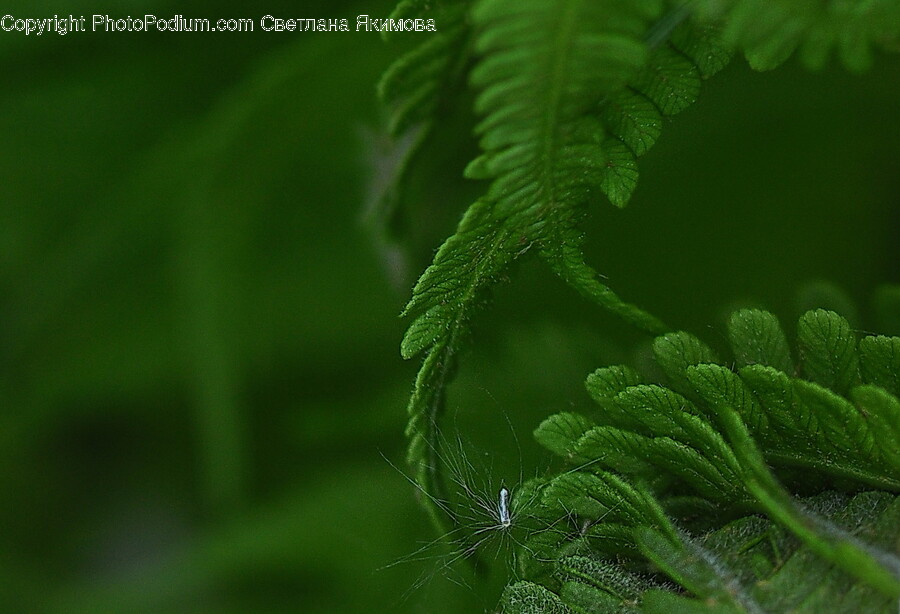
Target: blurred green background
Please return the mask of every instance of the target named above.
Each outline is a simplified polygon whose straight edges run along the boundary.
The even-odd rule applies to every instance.
[[[447,558],[438,547],[413,555],[432,535],[402,469],[405,403],[417,365],[400,361],[398,348],[404,325],[397,317],[415,278],[479,187],[459,179],[473,143],[453,124],[440,130],[411,193],[409,217],[416,222],[409,250],[386,253],[366,214],[383,180],[385,146],[373,84],[400,47],[382,43],[377,33],[256,32],[252,34],[79,34],[33,37],[1,32],[0,274],[0,612],[174,612],[471,612],[491,609],[499,585],[442,569]],[[589,258],[621,295],[718,345],[724,316],[733,306],[757,304],[794,319],[799,284],[818,277],[834,281],[861,305],[861,323],[869,323],[868,300],[879,281],[900,281],[897,155],[900,62],[881,56],[871,72],[857,77],[834,67],[814,75],[791,63],[773,73],[753,74],[739,60],[707,85],[699,102],[667,126],[660,142],[642,162],[642,181],[630,206],[621,212],[599,202],[589,227]],[[464,362],[449,399],[448,440],[457,428],[490,493],[501,480],[532,474],[545,464],[529,433],[549,412],[573,407],[591,411],[581,384],[588,371],[611,362],[640,359],[646,341],[582,301],[539,266],[523,264],[479,321],[477,344]],[[239,2],[21,0],[5,3],[4,12],[21,17],[98,13],[222,18],[387,16],[392,2],[270,2],[250,8]]]

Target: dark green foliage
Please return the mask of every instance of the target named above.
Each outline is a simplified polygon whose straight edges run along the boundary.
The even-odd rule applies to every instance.
[[[790,365],[790,351],[774,315],[745,309],[731,316],[729,334],[737,371],[720,364],[703,342],[683,332],[657,337],[653,347],[668,379],[696,397],[696,402],[665,387],[642,384],[637,374],[627,367],[606,367],[588,376],[586,386],[601,408],[590,418],[569,413],[548,417],[535,432],[537,440],[574,466],[545,485],[542,506],[557,509],[591,528],[528,544],[532,557],[557,560],[561,582],[545,583],[577,612],[677,611],[770,612],[794,609],[811,612],[833,598],[838,611],[884,611],[900,594],[900,563],[893,546],[900,500],[900,470],[897,460],[900,400],[875,382],[897,376],[891,352],[867,350],[869,368],[849,359],[862,347],[889,349],[898,339],[868,336],[859,341],[840,316],[822,309],[805,313],[798,327],[802,372],[838,388],[850,386],[847,398],[812,381],[793,377],[767,364]],[[642,579],[639,566],[611,569],[615,557],[644,558],[682,589],[651,587],[662,579]],[[618,504],[608,498],[611,470],[651,489],[637,490]],[[790,480],[801,474],[806,490],[812,486],[826,494],[803,502],[791,497],[775,476]],[[703,515],[713,532],[692,536],[677,530],[672,521],[697,523]],[[857,488],[869,486],[890,492],[869,492],[850,499],[827,488]],[[751,511],[764,514],[722,524],[730,514]],[[576,543],[579,559],[567,554]],[[655,499],[675,517],[663,515]],[[700,496],[691,505],[683,495]]]
[[[666,382],[649,383],[628,366],[603,367],[588,377],[587,389],[601,409],[594,416],[565,412],[546,418],[535,431],[536,440],[571,466],[567,472],[530,484],[540,492],[527,516],[536,523],[520,545],[519,568],[528,581],[511,584],[502,598],[509,612],[681,611],[755,612],[824,598],[842,579],[822,590],[799,569],[797,580],[809,581],[807,593],[762,594],[755,581],[783,581],[783,543],[826,564],[810,570],[854,576],[851,601],[879,608],[898,592],[896,561],[881,532],[866,543],[840,525],[799,505],[778,480],[805,493],[867,489],[899,493],[897,339],[867,336],[860,342],[846,317],[821,309],[805,313],[799,321],[795,352],[774,315],[749,308],[732,314],[727,329],[732,356],[723,363],[710,346],[689,333],[672,331],[654,316],[621,300],[584,259],[581,223],[601,194],[618,208],[627,204],[638,182],[637,158],[649,152],[660,136],[664,119],[684,111],[698,99],[702,80],[722,70],[737,49],[758,69],[774,68],[798,49],[807,66],[821,66],[833,46],[849,69],[864,68],[873,47],[892,48],[898,41],[897,3],[884,0],[859,6],[829,1],[702,0],[688,3],[657,0],[479,0],[469,3],[401,3],[398,12],[446,10],[455,16],[445,36],[413,51],[387,72],[381,91],[394,101],[393,132],[416,121],[432,121],[443,83],[468,71],[480,155],[466,166],[465,177],[484,182],[484,189],[416,284],[404,314],[411,320],[400,350],[405,359],[425,354],[408,407],[408,458],[432,518],[443,529],[458,529],[459,519],[436,503],[443,499],[439,426],[447,388],[469,335],[472,319],[515,263],[533,254],[578,293],[629,323],[655,335],[652,352]],[[735,556],[712,546],[735,537],[736,527],[771,540],[772,552],[745,543],[752,556]],[[706,535],[689,535],[681,527],[707,527]]]
[[[833,48],[847,69],[859,71],[869,67],[872,57],[872,47],[897,49],[900,6],[890,0],[877,0],[862,3],[827,0],[814,0],[799,2],[791,0],[740,0],[720,1],[706,0],[698,4],[726,21],[725,36],[743,49],[750,64],[757,70],[768,70],[776,67],[798,50],[804,63],[811,68],[822,68]]]
[[[465,43],[468,33],[464,18],[464,3],[439,2],[430,10],[426,9],[426,2],[403,2],[394,11],[393,18],[417,18],[427,17],[435,20],[437,32],[400,57],[387,69],[378,85],[378,93],[381,100],[390,110],[389,132],[396,137],[418,123],[424,123],[424,131],[430,130],[443,95],[452,91],[461,75],[461,68],[465,61]],[[393,38],[398,35],[385,32],[385,36]]]
[[[409,458],[418,479],[427,492],[440,496],[440,485],[433,473],[438,466],[435,430],[448,377],[468,331],[469,319],[511,263],[530,251],[538,252],[554,271],[580,293],[642,328],[659,332],[664,326],[654,317],[620,300],[584,261],[580,248],[582,238],[577,226],[592,189],[601,183],[605,167],[602,147],[602,122],[588,111],[637,75],[648,53],[640,39],[650,20],[662,9],[657,2],[636,3],[614,22],[603,20],[605,3],[574,1],[509,2],[500,1],[477,3],[473,18],[479,31],[474,45],[481,58],[470,76],[479,93],[475,110],[484,117],[477,128],[485,154],[470,165],[468,175],[492,180],[486,196],[469,208],[454,236],[447,240],[417,284],[405,313],[414,318],[400,348],[405,358],[428,351],[409,405]]]

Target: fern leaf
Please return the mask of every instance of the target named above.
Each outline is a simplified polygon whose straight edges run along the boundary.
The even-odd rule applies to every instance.
[[[612,563],[583,555],[562,557],[559,562],[557,573],[563,581],[560,594],[564,601],[586,612],[606,612],[622,614],[640,613],[637,605],[643,593],[656,585],[646,578],[627,572]]]
[[[858,367],[858,360],[856,352],[856,339],[848,322],[836,313],[823,310],[809,311],[801,317],[798,327],[798,342],[804,371],[809,379],[835,391],[839,394],[845,394],[853,386],[859,382]]]
[[[811,413],[808,407],[799,402],[794,391],[792,380],[788,375],[774,368],[760,365],[750,365],[739,369],[740,376],[761,405],[767,417],[770,428],[768,437],[784,441],[788,447],[806,449],[808,441],[807,433],[818,431],[818,421],[815,415]]]
[[[900,337],[868,336],[860,340],[859,346],[860,368],[863,380],[867,383],[876,385],[895,395],[900,395]]]
[[[667,330],[667,326],[657,318],[640,308],[624,301],[607,286],[599,281],[599,274],[585,262],[581,246],[583,238],[579,231],[566,223],[550,242],[549,246],[542,249],[541,255],[549,266],[559,277],[583,296],[639,329],[657,334]]]
[[[725,612],[763,614],[763,610],[741,585],[736,574],[732,571],[710,551],[698,546],[685,536],[681,536],[675,541],[668,539],[651,529],[639,528],[637,533],[642,552],[670,577],[701,599],[715,612]],[[655,592],[645,596],[645,611],[659,610],[661,594]],[[664,598],[664,602],[670,601]]]
[[[702,79],[708,79],[726,67],[731,60],[733,51],[722,39],[720,24],[714,23],[701,23],[692,19],[682,24],[673,31],[669,44],[676,50],[692,61]]]
[[[570,608],[555,594],[541,585],[526,581],[520,581],[507,587],[504,591],[501,602],[503,611],[510,614],[574,614]]]
[[[794,386],[799,398],[817,418],[818,428],[817,435],[827,440],[833,450],[843,452],[847,458],[852,458],[861,465],[877,466],[877,458],[874,454],[874,442],[871,432],[862,415],[854,406],[842,397],[816,384],[796,379]]]
[[[731,316],[729,335],[740,365],[736,372],[719,364],[706,344],[685,333],[670,333],[655,340],[655,352],[671,381],[695,390],[696,402],[662,386],[641,384],[639,375],[625,367],[600,368],[587,378],[587,388],[602,409],[593,420],[569,413],[550,418],[538,429],[539,441],[577,467],[550,480],[541,497],[547,516],[589,521],[590,527],[553,532],[540,554],[558,560],[556,580],[547,583],[574,612],[734,612],[891,612],[900,596],[900,557],[884,549],[900,539],[900,498],[884,492],[862,492],[852,499],[832,491],[801,501],[790,497],[768,467],[804,467],[803,481],[814,488],[820,475],[841,477],[843,487],[865,484],[900,492],[900,399],[871,381],[892,384],[897,376],[891,337],[867,337],[859,345],[859,370],[855,365],[856,342],[846,320],[829,311],[808,312],[801,320],[799,336],[804,370],[815,382],[794,378],[767,363],[793,365],[781,328],[769,313],[745,310]],[[661,510],[649,491],[641,491],[643,499],[623,495],[627,489],[612,481],[613,471],[653,485],[670,513],[721,516],[723,509],[756,509],[769,517],[746,517],[702,536],[683,534]],[[635,558],[639,552],[679,586],[675,589],[641,580],[633,566],[613,568],[605,557]],[[692,488],[706,505],[684,504],[684,486]],[[711,422],[722,424],[730,445]],[[849,387],[849,399],[835,391]]]
[[[693,385],[688,379],[686,371],[687,367],[698,364],[719,362],[716,355],[707,345],[695,337],[684,332],[676,332],[664,335],[654,340],[653,345],[653,351],[657,362],[663,370],[669,380],[671,387],[677,391],[691,398],[697,398]]]
[[[687,443],[666,436],[652,437],[613,427],[595,427],[587,432],[575,445],[575,460],[627,474],[649,475],[646,466],[650,465],[681,480],[703,496],[715,501],[735,501],[744,499],[737,476],[731,469],[736,463],[716,432],[707,425],[704,440],[697,445],[705,449],[720,451],[726,458],[712,461],[698,449]]]
[[[867,385],[858,387],[851,391],[851,397],[861,413],[865,416],[871,427],[872,436],[881,456],[893,471],[894,476],[900,479],[900,400],[885,390],[876,386]]]
[[[407,409],[409,417],[406,433],[409,440],[407,458],[420,485],[429,496],[424,503],[434,519],[443,515],[430,501],[432,497],[442,499],[443,493],[439,478],[440,464],[438,421],[444,402],[445,387],[452,378],[457,356],[464,342],[472,312],[484,301],[486,290],[508,263],[510,236],[487,219],[488,205],[476,203],[467,213],[457,234],[450,238],[437,253],[435,260],[419,281],[404,314],[416,314],[401,344],[401,354],[408,359],[423,351],[428,351],[418,375]],[[474,247],[477,251],[475,257],[469,250]],[[441,521],[439,527],[444,528],[445,522]]]
[[[623,427],[645,435],[664,435],[679,439],[689,439],[695,434],[696,422],[690,419],[698,412],[689,401],[677,393],[657,385],[637,385],[629,387],[618,394],[608,406],[602,418],[602,423]]]
[[[596,470],[591,473],[580,471],[567,472],[556,477],[547,485],[542,494],[542,503],[546,508],[560,511],[568,515],[574,514],[584,519],[596,522],[603,521],[594,526],[598,528],[605,525],[651,526],[666,535],[674,536],[676,531],[658,503],[648,492],[629,483],[617,475],[608,471]]]
[[[475,45],[482,58],[470,77],[480,92],[475,106],[484,117],[479,129],[486,154],[472,169],[493,179],[486,198],[475,203],[465,215],[454,235],[444,243],[416,286],[404,314],[414,317],[400,347],[404,358],[428,351],[408,407],[409,458],[427,493],[439,497],[438,462],[436,431],[446,385],[467,332],[470,318],[508,266],[535,244],[552,268],[579,291],[640,326],[656,331],[664,329],[660,322],[639,309],[626,304],[599,282],[597,274],[584,263],[576,224],[604,158],[598,146],[597,121],[585,121],[583,113],[610,90],[619,86],[645,62],[646,50],[639,39],[656,3],[637,3],[622,11],[623,17],[611,28],[602,20],[604,3],[570,0],[518,2],[489,0],[477,4],[473,18],[480,31]]]
[[[601,406],[629,387],[643,383],[639,374],[629,367],[621,365],[617,366],[600,368],[587,377],[585,384],[588,391],[594,399]]]
[[[681,112],[696,101],[700,88],[700,78],[699,71],[689,59],[668,46],[663,46],[656,50],[643,74],[636,79],[633,87],[653,103],[663,116],[670,116]]]
[[[453,107],[464,82],[470,32],[465,19],[466,4],[456,0],[405,0],[399,3],[391,15],[391,19],[430,18],[435,20],[436,30],[423,37],[417,32],[415,46],[403,53],[387,68],[377,85],[378,96],[387,112],[387,131],[391,139],[383,145],[373,184],[376,192],[367,212],[366,218],[382,248],[396,254],[406,251],[398,242],[395,229],[401,227],[402,212],[410,206],[410,192],[423,168],[428,169],[431,165],[421,163],[426,156],[441,146],[438,137],[438,117],[447,123],[445,110]],[[382,37],[387,40],[404,37],[401,33],[383,30]]]
[[[594,425],[593,421],[579,414],[564,412],[551,416],[543,421],[534,432],[535,439],[548,450],[562,457],[571,459],[574,452],[574,445],[580,437]]]
[[[801,510],[771,474],[765,465],[763,458],[736,412],[723,407],[723,416],[725,426],[745,473],[746,483],[770,516],[786,526],[809,546],[817,554],[839,566],[865,583],[871,585],[885,595],[893,599],[900,599],[900,558],[868,546],[835,525]]]
[[[710,364],[690,366],[686,371],[688,379],[694,386],[698,393],[711,408],[725,405],[735,408],[739,413],[752,432],[762,434],[768,432],[768,420],[758,402],[740,377],[732,371],[720,365]]]
[[[682,533],[666,536],[646,527],[635,531],[641,550],[678,585],[661,583],[659,578],[645,578],[623,568],[621,561],[603,560],[596,551],[561,557],[556,572],[562,582],[557,594],[576,612],[639,612],[664,614],[670,612],[778,612],[854,614],[860,612],[893,613],[897,600],[878,591],[866,580],[861,582],[834,562],[817,554],[789,532],[756,515],[738,519],[715,531],[699,537],[690,537]],[[863,492],[848,500],[835,493],[825,493],[821,496],[805,500],[803,513],[817,531],[823,524],[840,536],[860,544],[862,539],[891,544],[900,536],[900,499],[883,493]],[[865,546],[876,559],[890,563],[893,555]]]
[[[729,341],[739,367],[756,364],[769,366],[789,374],[794,370],[788,342],[777,319],[772,314],[760,310],[746,309],[735,312],[731,317],[728,324]]]
[[[701,13],[721,19],[727,24],[724,33],[725,38],[743,49],[751,66],[758,70],[768,70],[778,66],[799,49],[802,60],[811,68],[821,68],[834,48],[846,68],[856,71],[864,70],[871,62],[873,47],[895,48],[900,35],[900,7],[892,0],[875,0],[868,2],[847,2],[828,0],[810,0],[799,2],[792,0],[703,0],[698,8]]]
[[[469,32],[465,22],[465,5],[442,5],[432,13],[439,26],[434,34],[427,37],[415,47],[394,61],[383,75],[377,87],[379,97],[384,105],[390,109],[389,133],[397,137],[415,123],[432,119],[442,95],[448,92],[454,83],[460,79],[460,69],[465,57],[465,43]],[[414,3],[401,3],[395,11],[396,18],[418,17],[430,13],[422,6],[406,6]]]
[[[644,155],[655,143],[661,134],[663,121],[659,112],[653,103],[646,97],[630,90],[625,90],[605,104],[600,116],[609,134],[613,136],[631,151],[633,158]],[[610,145],[604,145],[604,150],[609,151]]]

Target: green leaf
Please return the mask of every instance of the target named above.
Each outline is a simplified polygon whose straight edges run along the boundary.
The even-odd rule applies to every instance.
[[[650,464],[679,479],[705,497],[718,501],[742,500],[741,485],[732,469],[736,463],[727,447],[715,431],[707,425],[705,435],[699,446],[706,450],[716,450],[721,452],[711,460],[693,446],[669,437],[650,437],[622,429],[598,426],[590,430],[578,441],[575,451],[575,458],[582,463],[601,466],[626,474],[647,474],[646,465]],[[701,429],[703,423],[698,421],[697,430]]]
[[[618,395],[610,405],[607,413],[603,417],[604,422],[643,435],[670,438],[696,449],[722,466],[736,469],[737,465],[728,447],[709,422],[703,417],[689,400],[668,389],[653,385],[639,385],[628,388]]]
[[[729,340],[739,367],[755,364],[766,365],[787,373],[794,373],[793,363],[787,340],[777,319],[771,314],[762,310],[745,309],[733,313],[729,320],[728,328]]]
[[[475,203],[465,215],[455,235],[446,241],[418,283],[404,314],[414,317],[400,348],[405,358],[429,350],[409,405],[409,456],[417,476],[428,476],[426,492],[439,499],[439,464],[435,435],[445,389],[469,328],[470,315],[488,298],[488,292],[509,265],[534,246],[555,272],[584,295],[635,324],[657,332],[665,328],[656,318],[622,301],[599,281],[599,275],[584,262],[577,227],[592,187],[598,185],[605,158],[599,146],[599,122],[583,116],[589,107],[623,84],[646,60],[646,49],[638,38],[655,9],[638,3],[626,9],[613,24],[602,19],[604,4],[575,0],[512,2],[508,0],[485,0],[476,4],[472,18],[479,31],[475,46],[481,58],[469,77],[478,91],[475,110],[485,117],[477,127],[485,153],[477,166],[478,173],[493,179],[486,198]]]
[[[632,485],[614,473],[592,468],[592,472],[570,471],[553,478],[544,490],[542,496],[542,502],[547,508],[560,510],[568,515],[575,514],[587,520],[598,521],[595,527],[600,528],[607,525],[623,524],[630,527],[641,526],[651,526],[667,535],[674,535],[674,528],[657,501],[645,490]]]
[[[861,413],[865,416],[871,427],[871,431],[875,444],[881,455],[892,467],[895,478],[900,480],[900,400],[881,387],[870,385],[855,387],[851,392],[851,398]]]
[[[399,136],[418,122],[433,120],[442,97],[449,94],[460,79],[460,67],[465,59],[468,30],[465,20],[465,5],[442,5],[431,11],[420,2],[402,3],[395,9],[395,19],[428,16],[436,21],[436,31],[423,39],[418,45],[394,61],[381,77],[377,89],[381,102],[390,109],[389,132],[392,136]],[[395,38],[397,33],[383,32],[384,38]]]
[[[809,432],[817,427],[817,420],[807,407],[801,403],[795,397],[792,378],[775,368],[759,365],[750,365],[739,369],[740,377],[761,405],[768,419],[770,428],[769,437],[776,436],[793,446],[803,448],[808,439]]]
[[[900,337],[872,336],[865,336],[859,342],[859,351],[860,369],[863,381],[879,386],[894,395],[900,395]]]
[[[595,465],[615,470],[624,474],[645,472],[647,468],[645,455],[642,450],[646,451],[649,444],[648,438],[626,430],[603,426],[590,429],[579,439],[574,448],[573,461],[581,466]]]
[[[736,409],[754,434],[765,434],[768,430],[768,420],[752,393],[739,376],[732,371],[720,365],[712,364],[702,364],[688,367],[687,372],[687,377],[698,393],[710,407],[728,406]]]
[[[686,57],[666,45],[655,50],[645,70],[634,82],[633,87],[651,101],[664,116],[674,115],[682,111],[695,102],[699,94],[700,86],[700,74],[696,66]]]
[[[542,249],[541,254],[545,261],[558,276],[583,296],[634,326],[645,331],[657,334],[667,330],[667,326],[654,316],[634,305],[625,302],[607,286],[599,281],[599,274],[586,263],[581,249],[582,235],[572,227],[564,230],[553,240],[551,245]]]
[[[586,388],[594,400],[603,405],[628,387],[642,383],[640,375],[634,370],[626,366],[612,366],[598,369],[586,378]]]
[[[563,412],[549,417],[542,422],[534,432],[535,440],[548,450],[564,458],[571,458],[574,453],[576,442],[585,432],[594,426],[593,421],[579,414],[568,412]]]
[[[763,458],[736,412],[725,409],[723,416],[725,426],[745,473],[744,478],[748,487],[769,515],[795,533],[813,552],[839,566],[862,582],[870,585],[892,599],[900,599],[900,560],[897,556],[874,548],[860,541],[841,528],[800,508],[771,474],[765,464]]]
[[[685,332],[674,332],[656,338],[653,343],[653,351],[657,362],[666,374],[673,389],[691,398],[696,398],[696,393],[687,376],[686,369],[690,366],[703,363],[713,363],[718,362],[716,355],[707,345],[695,337]]]
[[[630,199],[633,192],[637,185],[638,176],[637,165],[635,155],[627,146],[617,139],[608,139],[603,142],[603,150],[606,156],[605,167],[601,171],[600,187],[607,196],[612,204],[620,208],[625,206]]]
[[[501,602],[504,614],[572,614],[572,610],[566,606],[558,596],[539,584],[525,581],[521,581],[510,585],[504,590]]]
[[[805,313],[800,319],[798,327],[798,340],[803,370],[809,379],[830,389],[839,394],[846,394],[851,387],[859,383],[858,362],[856,351],[856,338],[847,320],[835,313],[819,309]]]
[[[655,144],[662,130],[662,117],[652,102],[644,96],[634,92],[626,90],[617,95],[605,104],[600,116],[610,134],[615,137],[631,150],[633,157],[642,156]]]
[[[581,555],[564,557],[560,559],[557,572],[563,581],[560,595],[568,603],[585,612],[627,614],[640,612],[637,605],[642,594],[654,585],[645,578],[627,572],[611,562]]]
[[[670,41],[671,46],[691,60],[697,68],[701,77],[707,79],[725,68],[730,61],[733,54],[731,48],[722,38],[720,25],[714,24],[705,24],[691,20],[681,24],[673,31]]]
[[[700,4],[701,13],[722,19],[727,23],[723,37],[743,48],[751,66],[758,70],[772,69],[784,62],[798,47],[802,48],[802,58],[812,69],[821,67],[831,49],[836,47],[840,58],[848,69],[858,71],[865,69],[871,63],[871,49],[874,45],[889,48],[897,41],[900,19],[900,6],[889,0],[876,0],[868,2],[832,2],[824,0],[798,1],[790,0],[703,0]]]
[[[825,388],[813,383],[795,379],[794,388],[799,398],[816,418],[815,430],[810,434],[824,438],[832,449],[843,452],[847,458],[855,458],[861,465],[878,466],[873,437],[863,415],[850,403],[842,397]]]
[[[695,595],[699,597],[715,612],[743,612],[762,613],[762,609],[739,583],[737,576],[709,551],[693,543],[690,539],[683,535],[677,540],[672,540],[650,529],[640,528],[636,531],[641,550],[645,556],[660,568],[670,577]]]

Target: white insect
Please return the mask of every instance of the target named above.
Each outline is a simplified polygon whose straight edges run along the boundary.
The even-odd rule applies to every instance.
[[[499,500],[498,509],[500,526],[504,528],[509,528],[512,523],[509,508],[509,491],[504,487],[502,487],[499,492]]]
[[[465,569],[456,570],[453,565],[461,559],[474,559],[478,567],[492,561],[511,566],[515,548],[522,546],[523,536],[512,532],[517,529],[518,517],[526,515],[527,505],[534,504],[538,493],[515,495],[521,489],[523,480],[520,474],[516,487],[510,489],[501,483],[498,490],[492,489],[492,467],[476,467],[476,458],[488,455],[475,451],[458,437],[453,440],[442,439],[439,454],[448,487],[446,498],[436,498],[422,489],[414,480],[398,469],[417,490],[420,497],[425,497],[449,517],[455,518],[457,525],[447,533],[425,544],[418,550],[387,566],[406,562],[432,560],[438,561],[437,567],[415,584],[420,586],[437,573],[459,576],[454,581],[465,584]]]
[[[493,462],[495,458],[506,465],[506,474],[512,469],[510,459],[492,455],[467,442],[459,435],[447,439],[441,432],[436,443],[427,442],[437,458],[445,481],[444,491],[439,496],[426,491],[413,479],[398,469],[415,488],[422,497],[453,521],[447,532],[387,566],[417,562],[435,562],[434,566],[424,567],[422,573],[404,594],[404,599],[438,575],[473,590],[471,570],[455,564],[462,560],[471,560],[480,572],[492,573],[490,569],[504,569],[514,575],[518,573],[521,557],[532,558],[538,556],[532,549],[531,538],[540,533],[557,532],[563,538],[577,530],[570,526],[568,515],[550,522],[535,515],[543,492],[544,479],[526,479],[522,467],[522,454],[515,432],[510,424],[513,439],[519,452],[518,474],[510,487],[508,480],[499,480]]]

